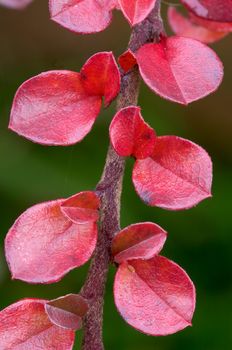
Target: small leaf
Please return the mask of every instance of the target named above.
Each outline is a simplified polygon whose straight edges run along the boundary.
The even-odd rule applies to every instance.
[[[172,334],[190,326],[195,307],[195,289],[193,283],[183,269],[173,262],[164,257],[157,256],[149,260],[133,260],[127,263],[126,262],[120,265],[117,272],[114,285],[114,296],[117,309],[127,323],[138,330],[144,333],[155,336]]]
[[[86,301],[82,296],[75,294],[69,294],[67,295],[48,302],[45,305],[45,310],[51,322],[56,325],[66,329],[77,330],[82,329],[82,319],[88,311],[88,305]]]
[[[132,26],[136,25],[138,23],[142,22],[149,14],[154,7],[156,2],[156,0],[118,0],[119,4],[120,7],[125,17]]]
[[[90,192],[82,192],[75,195],[63,201],[60,207],[63,214],[68,218],[75,223],[79,224],[83,224],[91,222],[95,222],[98,221],[99,215],[98,210],[100,206],[100,202],[98,197],[94,192],[88,191]]]
[[[192,207],[204,199],[211,196],[212,172],[212,163],[210,158],[206,151],[199,146],[192,142],[175,136],[158,137],[156,143],[154,151],[150,158],[136,161],[133,172],[133,183],[138,194],[148,205],[161,207],[165,209],[174,210],[187,209]]]
[[[97,239],[97,225],[91,216],[90,221],[83,222],[83,217],[81,224],[75,223],[75,218],[71,221],[67,216],[62,213],[61,206],[67,200],[56,200],[39,204],[32,207],[25,211],[16,221],[7,234],[5,242],[5,246],[6,256],[13,278],[22,280],[31,283],[52,283],[58,281],[71,270],[82,265],[89,260],[95,248]],[[83,216],[85,221],[87,216],[84,212]]]
[[[175,36],[168,38],[163,38],[160,43],[154,44],[146,44],[139,49],[136,56],[141,75],[146,84],[154,91],[162,97],[182,104],[187,104],[204,97],[216,90],[222,81],[223,73],[222,63],[214,52],[210,48],[196,40]]]
[[[232,1],[230,0],[220,0],[222,1],[216,0],[181,0],[182,3],[186,6],[188,10],[190,10],[196,15],[204,19],[221,22],[232,22]]]
[[[94,55],[85,63],[80,72],[82,81],[84,87],[86,92],[90,95],[97,95],[101,96],[105,98],[105,105],[108,106],[111,102],[118,95],[120,88],[120,73],[116,62],[112,52],[101,52]]]
[[[112,19],[112,10],[117,7],[117,0],[53,0],[49,0],[49,4],[51,19],[59,24],[64,27],[70,30],[75,32],[84,34],[93,33],[99,32],[105,29],[110,23]]]
[[[11,349],[20,349],[25,350],[29,349],[52,350],[56,349],[63,350],[71,350],[74,345],[75,335],[73,331],[62,328],[52,324],[46,314],[44,306],[46,302],[45,300],[35,299],[25,299],[11,305],[0,312],[0,347],[2,350]]]
[[[81,79],[79,74],[71,71],[49,71],[32,78],[22,84],[16,94],[12,107],[9,128],[19,134],[37,143],[48,145],[71,145],[83,139],[90,131],[100,111],[101,105],[101,98],[98,96],[89,96],[85,91],[82,85]]]
[[[167,233],[159,226],[153,223],[149,222],[144,222],[131,225],[125,228],[118,233],[114,238],[112,244],[112,254],[114,257],[114,261],[120,264],[121,263],[133,259],[149,259],[155,256],[161,251],[166,240]]]
[[[154,131],[143,119],[140,113],[140,107],[129,106],[120,110],[115,116],[112,121],[110,127],[110,136],[111,142],[117,154],[121,156],[133,156],[139,159],[147,158],[153,152],[155,144],[156,136]]]
[[[0,5],[2,5],[9,8],[16,9],[22,9],[24,8],[32,2],[34,0],[0,0]]]
[[[190,18],[186,18],[173,7],[169,7],[168,12],[168,17],[169,23],[174,33],[180,36],[182,36],[198,40],[204,43],[213,43],[221,39],[227,35],[228,34],[227,32],[217,31],[213,31],[206,28],[207,27],[200,26],[194,23],[192,17]]]
[[[118,61],[121,67],[125,73],[129,72],[137,63],[136,57],[133,52],[129,49],[121,55],[119,56]]]

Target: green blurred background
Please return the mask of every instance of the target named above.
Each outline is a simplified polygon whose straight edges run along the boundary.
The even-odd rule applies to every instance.
[[[122,227],[140,221],[154,221],[170,232],[163,254],[177,262],[189,273],[197,288],[197,306],[192,327],[172,336],[155,338],[146,336],[129,327],[121,318],[115,309],[112,293],[113,276],[115,271],[111,269],[107,288],[104,321],[104,336],[106,349],[145,350],[232,350],[232,314],[231,301],[232,294],[231,233],[232,160],[232,118],[231,114],[232,92],[232,35],[213,46],[225,65],[225,77],[222,85],[216,93],[187,107],[180,106],[166,101],[153,94],[146,86],[142,85],[139,103],[142,107],[144,117],[156,130],[159,135],[172,134],[187,138],[203,146],[212,156],[214,164],[214,172],[213,199],[207,200],[191,210],[179,212],[171,212],[145,206],[136,195],[131,182],[131,172],[133,161],[128,160],[122,200]],[[112,50],[118,56],[126,47],[130,30],[128,25],[119,13],[115,13],[112,25],[103,33],[87,36],[76,35],[50,21],[47,6],[47,0],[36,0],[26,10],[18,12],[0,8],[0,194],[1,212],[0,216],[1,248],[7,231],[19,214],[32,205],[39,202],[69,196],[81,190],[93,189],[101,174],[108,143],[108,128],[115,106],[101,113],[92,131],[81,143],[71,147],[43,147],[26,140],[7,130],[8,119],[13,96],[18,86],[28,78],[43,71],[54,69],[69,69],[78,71],[88,57],[98,51]],[[0,303],[1,309],[21,298],[29,297],[53,298],[72,292],[78,292],[83,283],[88,266],[83,267],[70,273],[60,282],[53,285],[37,286],[11,280],[5,261],[3,248],[0,250]],[[82,333],[78,333],[75,349],[79,348]],[[164,4],[163,9],[165,13],[168,6]]]

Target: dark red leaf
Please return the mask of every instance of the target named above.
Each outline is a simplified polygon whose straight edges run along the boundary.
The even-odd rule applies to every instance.
[[[138,23],[143,21],[149,14],[154,7],[156,0],[118,0],[119,5],[125,17],[132,26],[133,26]]]
[[[195,307],[195,289],[192,282],[184,270],[178,265],[164,257],[157,256],[149,260],[133,260],[127,263],[120,264],[116,275],[114,287],[114,296],[116,305],[119,312],[128,324],[142,332],[154,336],[171,334],[179,331],[190,325]]]
[[[118,95],[120,88],[120,73],[116,62],[112,52],[101,52],[92,56],[84,65],[80,72],[82,81],[84,87],[86,92],[90,95],[97,95],[101,96],[105,98],[105,105],[109,105],[112,100]]]
[[[3,350],[9,349],[26,350],[32,349],[49,350],[59,349],[60,350],[71,350],[74,344],[75,334],[73,331],[61,328],[51,323],[45,311],[44,305],[47,301],[38,299],[25,299],[11,305],[0,312],[0,348]]]
[[[66,273],[88,261],[94,251],[97,239],[97,225],[90,214],[90,221],[87,221],[88,213],[83,212],[83,216],[81,219],[81,224],[75,223],[76,218],[74,213],[67,212],[63,214],[62,210],[64,210],[63,204],[68,202],[65,200],[56,200],[36,205],[30,208],[19,217],[9,231],[6,237],[5,246],[6,256],[13,278],[22,280],[31,283],[51,283],[60,280]],[[72,216],[72,222],[67,216]]]
[[[222,63],[214,52],[208,47],[198,41],[188,38],[176,36],[162,39],[160,43],[154,44],[147,44],[140,48],[136,55],[141,75],[147,85],[154,91],[161,96],[170,100],[183,104],[187,104],[204,97],[216,90],[222,81],[223,73]]]
[[[12,108],[9,128],[21,135],[37,143],[49,145],[67,145],[74,144],[84,138],[90,131],[100,111],[101,105],[101,98],[98,96],[89,96],[84,90],[79,73],[68,71],[50,71],[39,75],[30,79],[21,85],[15,96]]]
[[[82,192],[75,195],[62,202],[61,206],[61,210],[64,215],[68,218],[75,223],[81,224],[85,223],[94,222],[98,221],[99,214],[98,211],[100,204],[99,199],[94,192],[88,191],[90,192]]]
[[[225,22],[232,22],[232,0],[220,0],[222,1],[216,0],[181,0],[182,3],[190,10],[196,15],[205,19],[214,21]]]
[[[121,67],[124,71],[126,73],[132,69],[137,63],[136,57],[133,52],[129,49],[121,55],[119,56],[118,60]]]
[[[156,135],[154,131],[143,119],[140,113],[140,107],[130,106],[120,110],[115,116],[112,121],[110,127],[110,136],[111,142],[114,148],[118,155],[123,156],[133,156],[137,158],[142,159],[147,157],[153,152],[155,144]]]
[[[45,310],[49,318],[52,323],[63,328],[75,330],[81,329],[82,325],[82,319],[85,315],[88,310],[88,305],[86,301],[82,296],[75,294],[71,294],[64,296],[48,302],[45,305]]]
[[[221,39],[227,35],[228,34],[227,32],[217,31],[213,31],[202,26],[198,25],[193,22],[192,17],[190,18],[186,18],[173,7],[169,7],[168,12],[168,18],[171,28],[175,34],[186,37],[198,40],[204,43],[212,43],[217,41]]]
[[[167,233],[159,226],[153,223],[149,222],[144,222],[131,225],[125,228],[118,233],[114,238],[112,244],[112,253],[114,257],[115,262],[120,263],[133,259],[149,259],[153,257],[159,253],[163,247],[166,240]]]
[[[22,9],[24,8],[32,2],[34,0],[0,0],[0,5],[14,9]]]
[[[175,136],[158,137],[156,143],[154,151],[150,158],[136,161],[133,172],[133,183],[138,194],[148,205],[161,207],[165,209],[174,210],[187,209],[192,207],[204,199],[211,196],[212,172],[212,165],[210,157],[204,149],[192,142]]]
[[[98,32],[103,30],[110,24],[112,17],[112,11],[117,5],[117,0],[53,0],[49,0],[49,4],[51,19],[66,28],[72,31],[79,33],[85,33],[85,34]]]

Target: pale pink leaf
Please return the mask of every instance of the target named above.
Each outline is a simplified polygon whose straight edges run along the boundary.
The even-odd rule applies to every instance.
[[[158,136],[153,154],[148,158],[136,161],[133,172],[133,183],[138,194],[148,205],[161,207],[165,209],[174,210],[188,209],[194,206],[204,199],[211,196],[212,172],[212,163],[210,158],[206,151],[191,141],[174,136],[164,136],[159,138]]]
[[[83,224],[91,222],[95,222],[99,219],[99,214],[98,210],[100,205],[99,199],[95,193],[91,191],[81,192],[63,201],[60,207],[63,214],[68,218],[75,223]]]
[[[208,29],[209,30],[214,31],[227,33],[232,32],[232,22],[219,22],[205,19],[197,16],[190,12],[190,17],[193,23],[198,24],[198,25]]]
[[[51,323],[45,311],[45,300],[35,299],[24,299],[7,307],[0,312],[0,348],[3,350],[29,350],[33,349],[46,350],[70,350],[74,347],[75,333],[71,330],[64,329]]]
[[[112,17],[112,10],[117,7],[117,0],[53,0],[49,0],[49,4],[51,19],[59,24],[64,27],[72,31],[85,34],[99,32],[103,30],[110,24]]]
[[[34,0],[0,0],[0,5],[2,5],[9,8],[14,9],[22,9],[24,8],[32,2]]]
[[[128,324],[140,331],[147,334],[155,336],[172,334],[190,326],[195,307],[195,289],[192,282],[184,270],[178,265],[164,257],[157,256],[149,260],[133,260],[127,263],[126,262],[120,265],[117,272],[114,285],[114,296],[116,305],[119,312]]]
[[[37,143],[49,145],[67,145],[74,144],[84,138],[90,131],[100,111],[101,105],[101,98],[98,96],[89,96],[84,90],[79,73],[68,71],[49,71],[32,78],[22,84],[16,94],[12,107],[9,128],[21,135]]]
[[[146,84],[154,91],[162,97],[182,104],[187,104],[204,97],[216,90],[222,81],[223,73],[223,67],[221,62],[215,53],[210,48],[196,40],[177,36],[168,38],[164,38],[157,44],[150,43],[143,46],[138,50],[136,56],[141,75]]]
[[[204,19],[221,22],[232,22],[232,0],[181,0],[182,3],[190,10],[196,15]]]
[[[50,301],[45,304],[45,310],[51,322],[56,325],[66,329],[79,330],[82,326],[82,320],[88,310],[88,304],[86,300],[80,295],[74,294],[69,294]]]
[[[198,25],[193,22],[192,18],[189,18],[185,17],[180,13],[173,7],[169,7],[168,12],[168,18],[171,28],[175,34],[186,37],[198,40],[204,43],[213,43],[221,39],[227,35],[229,33],[225,32],[212,30],[208,29],[205,27]]]
[[[62,204],[66,202],[65,200],[57,200],[39,204],[32,207],[25,211],[16,221],[7,234],[5,242],[5,246],[6,256],[13,278],[22,280],[31,283],[52,283],[59,280],[72,269],[82,265],[89,260],[95,248],[97,239],[97,224],[92,218],[84,223],[82,220],[81,224],[75,223],[75,219],[71,221],[67,214],[65,216],[61,209]]]
[[[112,244],[112,253],[115,262],[120,263],[130,260],[139,258],[144,259],[149,259],[155,256],[161,251],[166,240],[167,234],[161,227],[153,223],[149,222],[144,222],[131,225],[118,232],[114,238]]]

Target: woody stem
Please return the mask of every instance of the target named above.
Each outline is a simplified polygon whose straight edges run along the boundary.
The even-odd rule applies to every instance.
[[[96,188],[101,200],[101,211],[98,240],[96,248],[85,283],[81,291],[82,296],[88,300],[89,304],[89,310],[84,320],[82,350],[104,350],[102,332],[104,295],[109,267],[111,260],[111,243],[114,235],[120,228],[120,206],[122,187],[125,165],[125,159],[117,155],[110,144],[108,151],[103,173],[101,179]],[[149,42],[158,41],[160,34],[163,30],[162,20],[160,16],[160,0],[157,0],[154,8],[148,17],[141,23],[135,26],[132,31],[128,48],[135,53],[140,47]],[[121,90],[117,100],[117,110],[128,106],[137,104],[139,89],[139,75],[138,68],[136,67],[127,74],[121,73]]]

